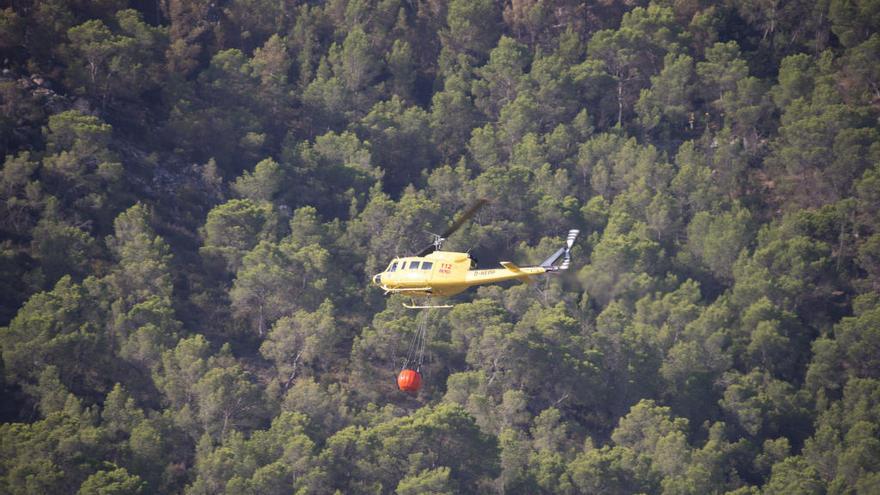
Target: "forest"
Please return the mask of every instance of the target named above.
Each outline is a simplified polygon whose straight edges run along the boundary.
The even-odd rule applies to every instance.
[[[880,0],[0,0],[0,493],[17,494],[728,494],[880,494]],[[517,282],[487,285],[449,299],[452,309],[411,310],[369,282],[393,257],[411,255],[481,197],[489,203],[443,247],[473,253],[483,267],[538,263],[561,246],[569,229],[580,229],[570,269],[531,286]],[[427,319],[427,350],[418,394],[400,392],[395,380],[422,313]]]

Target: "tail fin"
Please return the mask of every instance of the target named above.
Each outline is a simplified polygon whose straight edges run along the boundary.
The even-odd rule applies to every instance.
[[[571,261],[570,252],[575,240],[579,234],[579,230],[574,229],[569,230],[566,242],[566,246],[561,248],[539,265],[544,268],[550,271],[564,270],[568,269]],[[560,257],[563,257],[563,262],[559,265],[554,265]]]
[[[540,266],[546,268],[551,268],[556,261],[565,253],[566,249],[565,247],[561,248],[541,263]]]

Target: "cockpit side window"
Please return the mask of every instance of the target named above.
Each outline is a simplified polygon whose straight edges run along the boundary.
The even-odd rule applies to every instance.
[[[423,262],[421,268],[423,270],[429,270],[432,268],[433,264],[432,262]]]

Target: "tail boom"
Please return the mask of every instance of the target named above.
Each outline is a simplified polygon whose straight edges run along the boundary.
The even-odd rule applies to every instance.
[[[532,276],[545,273],[547,269],[541,266],[525,267],[520,267],[511,262],[504,261],[500,263],[504,268],[494,269],[489,269],[471,270],[467,272],[466,279],[467,285],[476,285],[511,280],[520,280],[527,283],[533,283]]]
[[[471,270],[466,273],[465,281],[466,285],[470,286],[509,280],[518,280],[528,283],[534,283],[533,276],[539,275],[550,272],[555,272],[568,269],[570,262],[570,250],[579,233],[576,229],[569,231],[565,246],[558,250],[538,266],[520,267],[511,262],[505,261],[500,263],[503,268],[499,269],[491,269]],[[563,262],[557,264],[561,257]]]

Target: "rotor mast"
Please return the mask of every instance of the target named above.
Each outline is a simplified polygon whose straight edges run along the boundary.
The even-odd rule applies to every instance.
[[[475,213],[489,201],[481,198],[474,203],[448,228],[441,235],[433,234],[434,238],[432,243],[424,248],[415,255],[421,257],[425,256],[435,251],[439,251],[447,238],[457,231],[463,224],[475,215]]]

